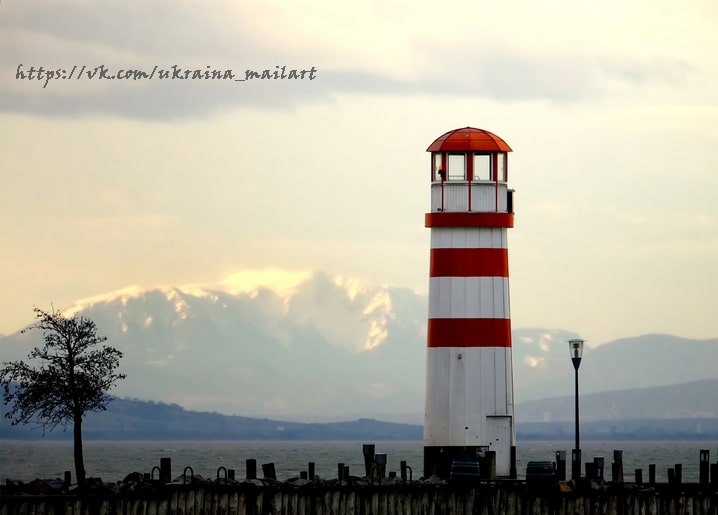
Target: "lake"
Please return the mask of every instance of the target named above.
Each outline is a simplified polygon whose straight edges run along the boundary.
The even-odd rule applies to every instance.
[[[348,465],[352,475],[363,476],[362,443],[375,443],[377,453],[386,453],[388,458],[386,470],[399,472],[400,461],[405,461],[413,470],[413,478],[418,479],[423,473],[423,443],[419,441],[382,441],[372,442],[326,441],[86,441],[84,446],[85,462],[88,477],[96,477],[108,482],[120,481],[131,472],[150,473],[155,466],[159,466],[161,458],[167,457],[172,459],[172,478],[179,477],[187,466],[192,467],[195,476],[216,479],[218,468],[235,469],[237,479],[245,477],[245,463],[248,458],[257,459],[257,476],[262,477],[262,464],[274,463],[278,480],[284,480],[299,476],[309,462],[315,462],[316,475],[328,479],[337,477],[337,463]],[[698,482],[700,449],[710,449],[710,462],[715,463],[718,456],[718,441],[597,442],[582,442],[583,462],[592,461],[594,456],[602,456],[605,460],[606,478],[610,479],[610,464],[613,460],[613,450],[623,450],[624,473],[626,480],[632,480],[635,469],[642,468],[644,481],[648,480],[648,464],[656,464],[656,478],[658,482],[667,482],[667,469],[678,463],[682,464],[684,482]],[[0,440],[0,482],[5,483],[6,479],[29,481],[36,479],[62,478],[65,470],[70,470],[74,476],[72,441],[41,440],[37,441]],[[527,462],[534,460],[555,460],[555,450],[567,450],[567,473],[569,477],[572,442],[550,441],[520,441],[517,445],[517,466],[520,479],[524,475]]]

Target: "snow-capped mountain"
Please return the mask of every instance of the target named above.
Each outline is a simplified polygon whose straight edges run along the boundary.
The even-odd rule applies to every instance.
[[[127,377],[111,393],[117,396],[179,404],[187,409],[289,420],[346,420],[360,416],[415,423],[423,422],[427,297],[413,291],[320,272],[289,272],[281,270],[244,271],[218,282],[171,287],[131,287],[79,301],[63,311],[67,316],[78,312],[93,319],[108,343],[125,353],[120,366]],[[586,349],[581,370],[581,393],[673,384],[717,377],[718,340],[696,341],[664,335],[646,335]],[[513,351],[515,402],[573,394],[573,371],[565,341],[578,335],[567,331],[540,329],[513,329]],[[0,361],[24,359],[32,347],[42,342],[38,331],[0,337]]]
[[[405,412],[420,413],[423,400],[425,325],[425,299],[409,290],[372,285],[360,280],[319,273],[268,270],[240,273],[214,284],[158,288],[131,287],[79,301],[63,312],[68,316],[78,312],[93,319],[110,344],[125,353],[120,366],[128,378],[111,392],[119,396],[176,403],[186,408],[252,416],[340,418],[355,414],[394,414],[394,420]],[[3,359],[22,359],[30,348],[29,339],[38,344],[40,336],[36,331],[0,339]]]

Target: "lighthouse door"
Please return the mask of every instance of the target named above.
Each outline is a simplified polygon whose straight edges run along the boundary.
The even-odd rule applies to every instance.
[[[511,437],[512,433],[511,424],[511,417],[507,416],[488,416],[486,419],[487,435],[489,450],[496,452],[496,474],[499,476],[508,476],[510,473],[511,447]]]

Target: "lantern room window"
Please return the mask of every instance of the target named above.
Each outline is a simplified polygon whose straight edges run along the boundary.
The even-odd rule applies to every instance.
[[[487,181],[492,180],[491,165],[491,155],[485,154],[473,153],[473,181]]]
[[[465,154],[458,154],[452,153],[448,155],[448,174],[447,179],[450,180],[459,181],[466,180],[466,158]]]
[[[497,168],[498,180],[502,182],[507,182],[506,161],[506,153],[496,153],[497,164]]]
[[[432,153],[433,163],[433,181],[441,181],[442,179],[440,172],[443,171],[443,165],[442,161],[443,157],[442,153]]]

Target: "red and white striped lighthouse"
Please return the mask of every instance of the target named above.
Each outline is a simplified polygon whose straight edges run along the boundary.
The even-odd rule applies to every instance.
[[[508,153],[512,150],[501,138],[485,130],[468,127],[447,132],[434,141],[426,151],[431,153],[431,211],[425,215],[425,224],[431,231],[428,330],[424,438],[424,476],[438,474],[442,479],[449,476],[452,461],[476,461],[485,451],[495,451],[497,476],[508,476],[512,471],[512,448],[515,444],[509,291],[507,229],[513,226],[513,190],[508,188]]]

